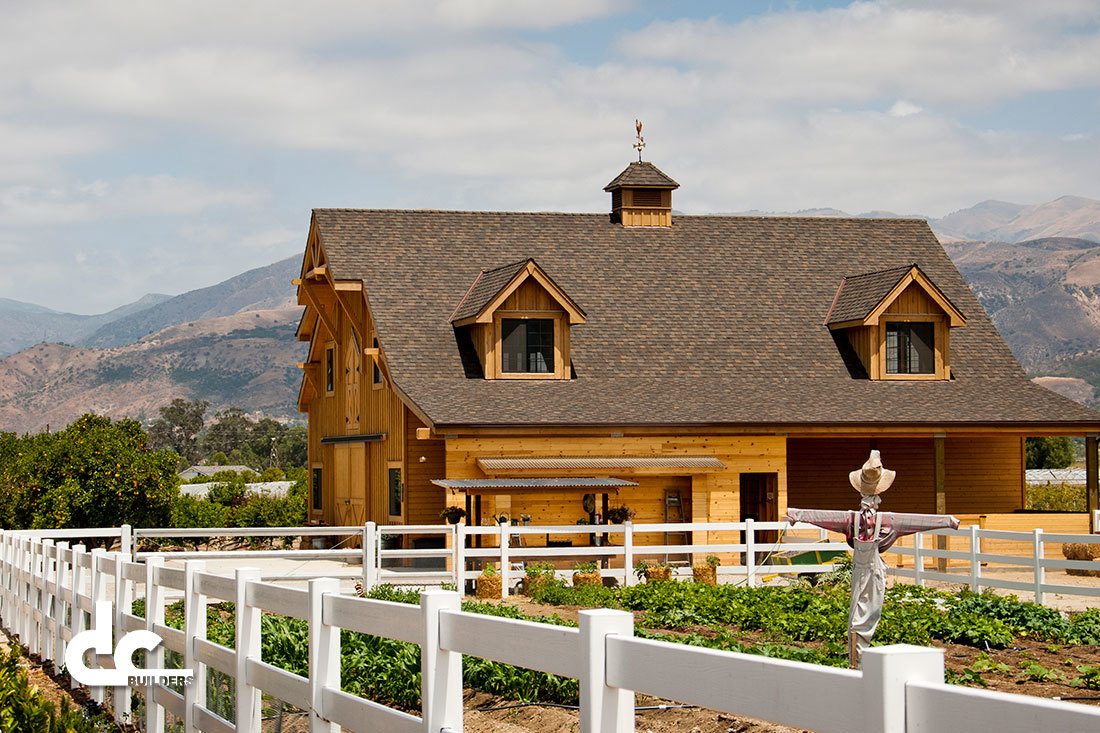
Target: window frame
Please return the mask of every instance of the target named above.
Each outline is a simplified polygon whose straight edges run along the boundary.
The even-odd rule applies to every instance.
[[[405,484],[405,473],[403,463],[399,461],[388,461],[386,464],[386,505],[388,517],[392,520],[398,520],[403,521],[407,504],[407,488]],[[393,509],[391,489],[392,474],[395,470],[397,473],[400,487],[399,492],[400,513],[394,514],[390,511]]]
[[[324,506],[324,466],[320,463],[312,463],[310,466],[310,514],[313,515],[323,514]]]
[[[335,341],[328,341],[325,345],[325,353],[323,365],[324,392],[326,397],[331,397],[335,396],[336,390],[336,347]]]
[[[881,317],[878,327],[877,379],[899,381],[940,380],[949,379],[949,371],[944,356],[948,348],[948,330],[944,317],[923,315],[895,315]],[[933,327],[933,353],[934,367],[932,373],[889,373],[887,369],[886,344],[888,324],[897,322],[910,323],[931,323]]]
[[[493,316],[494,340],[494,352],[492,356],[494,365],[495,379],[562,379],[565,370],[564,347],[563,341],[565,329],[563,318],[565,314],[561,311],[511,311],[497,310]],[[553,320],[553,366],[549,372],[504,372],[503,367],[503,323],[504,319],[513,320]]]
[[[380,350],[379,341],[376,335],[372,337],[372,347],[374,350],[372,358],[372,378],[371,385],[373,390],[382,389],[385,385],[385,378],[380,366]]]

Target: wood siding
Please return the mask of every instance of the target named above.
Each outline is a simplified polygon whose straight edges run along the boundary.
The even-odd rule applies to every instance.
[[[803,508],[846,509],[857,507],[858,495],[848,482],[848,473],[862,465],[873,446],[881,451],[884,466],[897,471],[895,483],[883,496],[882,510],[909,512],[935,512],[934,461],[932,438],[791,438],[788,442],[788,493],[790,505]],[[945,483],[947,511],[956,514],[1011,512],[1021,507],[1023,472],[1021,438],[1013,436],[989,436],[970,438],[946,438],[945,443]]]
[[[444,489],[433,485],[431,480],[445,478],[445,442],[439,439],[421,440],[416,438],[416,429],[425,427],[416,415],[406,408],[405,414],[407,457],[405,473],[407,520],[409,524],[441,524],[440,513],[445,506],[446,500]]]

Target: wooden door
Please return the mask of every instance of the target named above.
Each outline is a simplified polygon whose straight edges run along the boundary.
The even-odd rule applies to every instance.
[[[762,522],[778,522],[778,473],[741,473],[740,478],[740,516],[742,521],[749,518]],[[775,543],[779,534],[774,530],[756,531],[755,538],[757,543]]]
[[[334,454],[334,519],[336,524],[347,526],[363,524],[366,520],[366,482],[367,472],[365,443],[336,444]]]

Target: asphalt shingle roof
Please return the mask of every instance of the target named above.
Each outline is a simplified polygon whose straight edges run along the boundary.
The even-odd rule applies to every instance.
[[[614,179],[603,189],[609,192],[622,187],[646,187],[651,188],[674,189],[679,188],[679,184],[664,173],[651,163],[641,161],[632,162]]]
[[[923,220],[709,216],[676,216],[672,227],[627,228],[611,222],[606,214],[516,213],[319,209],[313,214],[334,278],[362,280],[394,381],[436,425],[591,424],[920,424],[983,423],[1100,424],[1100,416],[1029,381],[956,268]],[[585,300],[588,322],[571,329],[573,380],[487,380],[468,377],[449,317],[485,266],[501,266],[532,258],[547,269],[565,291]],[[968,318],[967,326],[952,330],[952,381],[873,381],[857,377],[845,339],[836,339],[823,322],[843,275],[909,266],[918,266]]]
[[[846,277],[842,280],[838,293],[827,320],[828,324],[864,319],[910,271],[913,265],[906,265],[868,273]]]
[[[482,270],[475,279],[467,292],[452,314],[450,320],[452,322],[477,315],[516,275],[526,267],[528,260],[524,260],[488,270]]]

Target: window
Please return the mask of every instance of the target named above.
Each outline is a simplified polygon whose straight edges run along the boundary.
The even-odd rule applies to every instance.
[[[555,372],[554,349],[554,319],[514,319],[506,318],[501,320],[501,370],[506,373],[551,373]]]
[[[886,327],[886,374],[935,374],[935,351],[934,340],[935,324],[931,322],[887,322]]]
[[[311,506],[314,511],[322,511],[322,468],[313,468],[311,480]]]
[[[381,385],[383,381],[382,377],[382,373],[379,367],[378,355],[373,358],[373,385]],[[373,340],[373,348],[377,351],[379,348],[379,342],[376,336]]]
[[[331,395],[335,393],[335,348],[333,344],[326,347],[325,358],[325,389],[326,395]]]
[[[388,480],[389,516],[398,517],[402,515],[403,492],[403,487],[401,479],[401,469],[392,467],[388,469]]]

